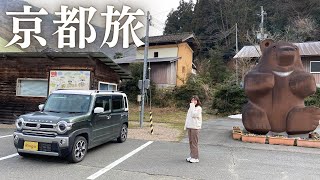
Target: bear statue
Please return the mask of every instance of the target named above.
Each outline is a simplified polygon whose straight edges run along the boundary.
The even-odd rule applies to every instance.
[[[306,134],[316,129],[319,124],[320,116],[320,109],[316,107],[305,107],[304,98],[308,97],[316,92],[316,85],[314,76],[304,70],[301,59],[298,47],[294,44],[283,42],[275,42],[270,39],[266,39],[260,43],[262,55],[257,65],[245,76],[244,83],[244,89],[248,99],[248,103],[243,108],[242,117],[243,125],[247,131],[256,134],[279,133],[285,133],[289,135],[295,135]]]

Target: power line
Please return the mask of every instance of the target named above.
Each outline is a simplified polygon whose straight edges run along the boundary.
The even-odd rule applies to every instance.
[[[152,14],[152,18],[154,16],[159,16],[165,13],[171,12],[173,9],[172,7],[170,10],[167,10],[155,13],[156,14]]]
[[[152,17],[152,23],[154,23],[154,22],[161,25],[165,26],[165,23],[161,22],[162,21],[156,18]]]

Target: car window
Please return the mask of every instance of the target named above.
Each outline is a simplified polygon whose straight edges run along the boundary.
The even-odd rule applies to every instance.
[[[95,105],[95,109],[96,107],[100,107],[104,108],[104,111],[110,111],[110,101],[111,97],[109,96],[98,96],[100,97],[96,97]]]
[[[83,113],[88,112],[88,111],[90,104],[90,96],[86,95],[68,94],[51,94],[46,103],[44,108],[44,112],[51,112],[78,113]]]
[[[128,98],[124,97],[124,105],[126,109],[128,108],[127,99]]]
[[[123,109],[124,106],[122,105],[124,104],[123,101],[123,96],[119,95],[120,96],[112,96],[112,110],[115,111]]]

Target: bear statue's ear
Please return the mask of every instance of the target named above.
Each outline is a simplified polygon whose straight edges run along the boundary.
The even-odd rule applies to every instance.
[[[266,39],[260,42],[260,48],[262,55],[265,50],[267,48],[273,44],[275,42],[271,39]]]

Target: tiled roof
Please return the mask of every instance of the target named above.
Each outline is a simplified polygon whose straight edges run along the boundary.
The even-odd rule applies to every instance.
[[[302,56],[320,56],[320,41],[318,41],[316,42],[295,43],[292,43],[299,47],[301,57]],[[232,58],[249,58],[260,57],[261,55],[261,53],[260,46],[256,45],[254,46],[245,46]]]
[[[178,34],[172,34],[157,36],[153,36],[149,37],[149,44],[150,46],[157,45],[176,44],[184,42],[187,42],[192,49],[194,50],[199,48],[200,47],[200,43],[197,39],[193,33],[182,33]],[[144,38],[143,37],[142,41],[145,42]]]
[[[171,34],[167,35],[155,36],[149,37],[149,42],[150,44],[165,43],[177,43],[184,42],[191,38],[194,38],[194,34],[192,33],[183,33],[179,34]]]
[[[124,64],[128,63],[129,64],[135,61],[136,60],[136,56],[130,56],[121,58],[117,59],[114,59],[113,61],[118,64]]]

